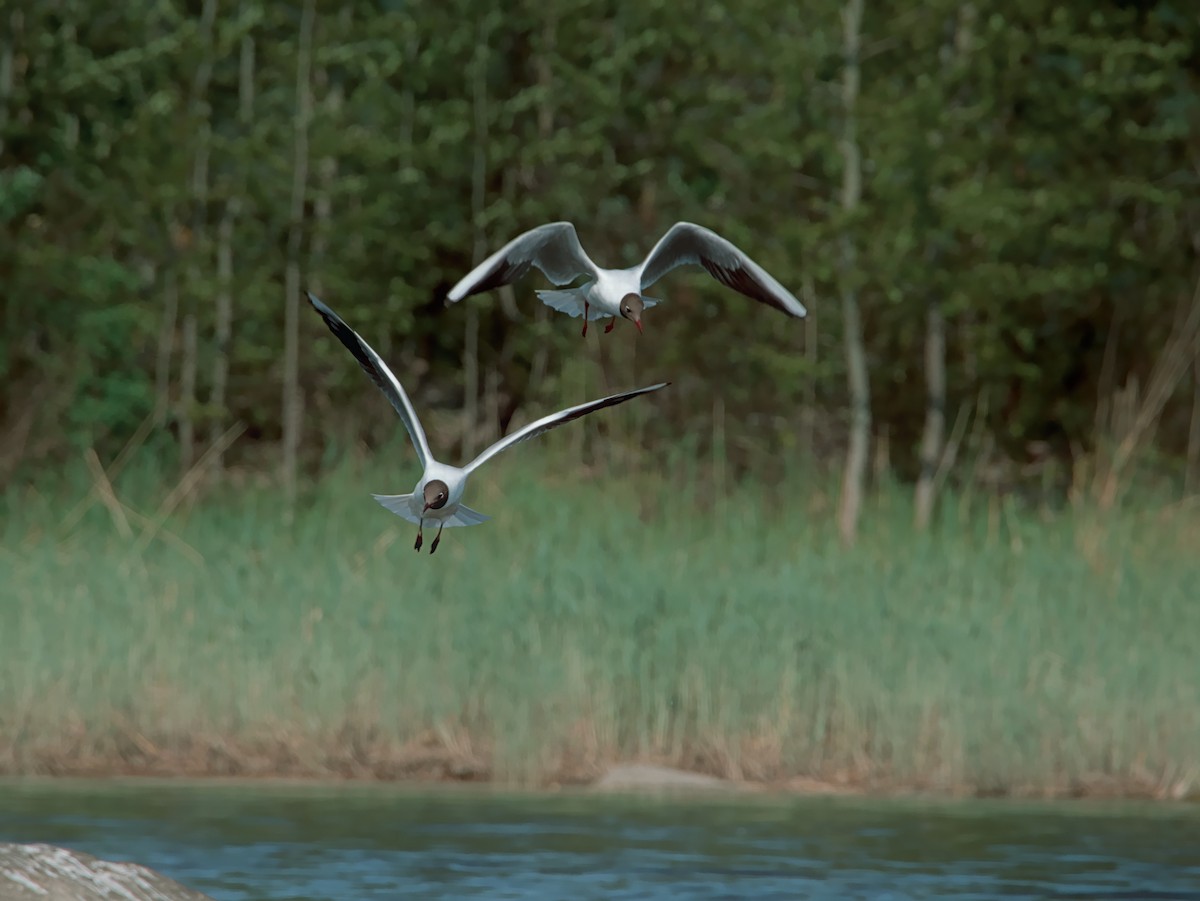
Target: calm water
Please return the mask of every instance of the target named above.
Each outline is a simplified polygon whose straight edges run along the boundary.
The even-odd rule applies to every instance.
[[[220,899],[312,901],[406,898],[653,899],[908,899],[947,898],[1200,899],[1200,809],[1178,806],[1069,804],[1033,806],[996,802],[929,803],[827,799],[680,800],[618,799],[588,796],[517,796],[447,790],[420,793],[376,786],[315,788],[70,782],[56,784],[0,783],[0,840],[53,842],[109,858],[136,860]]]

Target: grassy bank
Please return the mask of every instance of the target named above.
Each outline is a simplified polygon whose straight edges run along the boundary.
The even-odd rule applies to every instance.
[[[490,778],[527,784],[588,778],[614,759],[651,759],[738,778],[776,782],[803,777],[862,786],[1023,793],[1114,791],[1181,795],[1200,780],[1200,510],[1183,506],[1043,517],[971,498],[947,498],[933,533],[914,535],[907,492],[884,490],[873,499],[858,549],[841,550],[833,533],[828,480],[793,476],[781,484],[745,486],[735,498],[621,474],[536,474],[546,452],[500,462],[471,488],[470,504],[495,521],[445,533],[436,557],[412,552],[413,528],[375,505],[367,492],[408,490],[410,473],[345,465],[317,483],[292,528],[282,526],[273,490],[246,486],[173,511],[146,541],[147,521],[109,501],[69,515],[91,486],[84,472],[55,486],[13,488],[0,502],[0,771],[8,773],[155,773]],[[115,488],[123,503],[151,519],[163,494],[152,474],[132,472]]]

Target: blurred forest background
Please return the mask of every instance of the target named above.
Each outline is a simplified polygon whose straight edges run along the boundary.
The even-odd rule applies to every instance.
[[[111,5],[82,0],[5,1],[0,9],[0,480],[58,465],[91,448],[107,461],[136,438],[188,471],[207,449],[205,463],[271,473],[293,494],[298,474],[356,439],[378,444],[398,431],[386,405],[302,301],[305,287],[320,294],[389,359],[451,459],[554,404],[667,377],[675,387],[635,412],[631,441],[718,440],[734,472],[802,458],[842,472],[853,487],[883,472],[917,485],[918,521],[928,520],[934,488],[947,480],[1006,489],[1023,484],[1060,500],[1071,486],[1113,504],[1138,459],[1180,488],[1200,485],[1200,305],[1196,293],[1200,244],[1200,15],[1184,0],[1050,4],[1028,0],[779,3],[769,0],[616,3],[575,0],[497,4],[224,0]],[[669,275],[644,339],[624,328],[584,343],[575,324],[535,300],[542,277],[444,309],[444,292],[480,258],[528,226],[569,218],[601,265],[632,265],[676,219],[705,223],[739,244],[809,305],[809,319],[795,322],[726,290],[698,270]],[[852,536],[858,500],[843,491],[841,527]]]

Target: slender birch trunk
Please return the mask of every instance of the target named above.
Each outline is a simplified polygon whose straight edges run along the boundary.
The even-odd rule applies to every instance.
[[[245,128],[253,123],[255,97],[256,45],[253,34],[249,33],[242,37],[239,53],[239,74],[238,87],[239,107],[238,116],[240,125]],[[250,4],[244,1],[243,9],[249,8]]]
[[[0,38],[0,155],[4,150],[4,136],[8,118],[8,105],[14,91],[14,64],[17,36],[23,28],[23,12],[15,9],[9,17],[9,27]]]
[[[941,480],[939,474],[945,449],[946,389],[946,329],[941,295],[934,290],[927,299],[925,348],[926,414],[920,449],[920,472],[915,492],[914,524],[918,530],[925,530],[931,521],[938,488]],[[966,2],[960,9],[952,34],[940,53],[943,72],[949,72],[954,66],[964,64],[970,52],[971,30],[974,19],[974,5]],[[933,245],[928,244],[927,258],[931,267],[937,266],[937,253]]]
[[[848,227],[841,237],[841,295],[844,324],[844,338],[851,408],[851,431],[843,478],[838,517],[839,531],[843,542],[848,545],[855,543],[865,487],[871,424],[869,385],[857,288],[854,284],[856,248]],[[842,95],[843,109],[843,129],[841,143],[843,161],[842,208],[848,215],[858,208],[861,196],[861,161],[857,135],[857,104],[860,82],[859,54],[864,0],[848,0],[842,12],[845,61]]]
[[[73,150],[77,147],[79,138],[79,118],[76,113],[68,111],[63,119],[64,131],[64,145],[67,150]],[[77,29],[74,24],[68,24],[64,29],[65,42],[75,46],[78,42]]]
[[[936,477],[944,443],[946,391],[945,368],[945,324],[940,299],[935,290],[927,299],[925,344],[926,412],[919,454],[920,471],[915,491],[915,528],[925,530],[931,521],[935,498]],[[932,260],[935,254],[929,254]]]
[[[486,254],[486,237],[482,225],[486,204],[488,122],[487,69],[489,28],[481,24],[477,41],[473,77],[473,103],[475,142],[472,181],[472,217],[474,233],[473,264],[478,264]],[[465,389],[463,419],[463,456],[468,459],[474,456],[476,449],[475,433],[479,414],[479,322],[478,305],[470,304],[467,313],[464,338],[463,367]]]
[[[819,323],[818,300],[813,277],[806,269],[801,281],[802,298],[807,311],[804,321],[804,355],[808,374],[805,385],[801,410],[801,427],[800,444],[806,464],[813,462],[816,456],[815,443],[817,396],[817,379]]]
[[[163,279],[163,304],[157,348],[155,371],[155,400],[154,417],[156,425],[161,426],[165,424],[170,405],[171,387],[171,369],[178,312],[178,284],[175,264],[173,260],[168,262]]]
[[[411,79],[405,79],[400,99],[400,118],[398,132],[399,153],[398,158],[398,175],[401,185],[423,177],[416,166],[415,135],[417,105],[415,88]],[[415,27],[411,27],[404,41],[404,66],[416,66],[420,53],[420,40]],[[361,230],[356,230],[351,238],[354,258],[361,259],[364,252],[365,240]],[[380,351],[385,359],[389,358],[392,346],[392,333],[386,330],[381,339]],[[361,208],[361,198],[355,193],[354,200],[356,214]],[[415,345],[415,338],[410,335],[405,343],[410,347]]]
[[[215,299],[215,340],[211,392],[211,405],[214,411],[209,433],[209,445],[215,447],[220,436],[225,430],[225,422],[228,418],[227,397],[230,346],[232,335],[233,311],[233,274],[234,270],[233,245],[236,221],[240,206],[239,198],[235,197],[226,202],[217,233],[217,289]],[[212,470],[217,473],[223,468],[223,452],[217,451],[212,456]]]
[[[247,180],[244,175],[236,180],[235,195],[226,200],[217,232],[217,289],[215,297],[215,339],[211,391],[211,405],[214,411],[208,438],[212,453],[212,468],[215,473],[224,468],[224,451],[219,440],[228,427],[227,397],[234,313],[234,249],[238,220],[243,211]],[[241,38],[238,62],[238,124],[245,134],[253,125],[255,90],[255,40],[253,34],[247,33]],[[238,9],[243,16],[249,4],[244,0]]]
[[[1193,378],[1192,391],[1193,395],[1186,454],[1187,463],[1185,477],[1185,494],[1190,495],[1200,487],[1200,353],[1193,359],[1192,374]]]
[[[543,19],[541,47],[535,61],[536,75],[541,94],[537,115],[537,125],[539,140],[545,145],[553,135],[555,120],[555,110],[553,100],[553,71],[551,63],[557,42],[557,17],[549,8]],[[535,389],[542,384],[548,368],[551,341],[539,340],[535,345],[531,362],[529,385]],[[534,304],[535,331],[541,335],[545,330],[548,313],[546,305],[539,302]],[[536,176],[538,190],[545,190],[545,172],[537,172]]]
[[[302,418],[303,399],[299,381],[299,322],[301,279],[301,256],[309,161],[308,135],[312,112],[311,78],[314,22],[316,17],[315,0],[305,0],[301,14],[298,38],[296,69],[296,107],[293,119],[293,169],[285,277],[285,319],[282,412],[283,423],[282,474],[285,505],[285,521],[290,523],[294,515],[296,495],[298,453]]]
[[[185,472],[191,468],[194,459],[195,439],[194,414],[197,400],[196,393],[198,366],[198,299],[204,292],[201,286],[204,281],[200,260],[207,246],[206,237],[211,149],[211,120],[207,96],[213,68],[214,45],[213,34],[218,8],[218,0],[204,0],[201,10],[200,32],[203,51],[200,62],[194,74],[189,109],[189,120],[194,130],[194,152],[190,186],[191,210],[182,329],[182,351],[179,395],[176,414],[179,430],[180,465]]]
[[[313,223],[308,260],[308,287],[320,297],[324,292],[322,269],[328,246],[329,229],[332,217],[332,190],[337,168],[337,159],[331,155],[320,159],[316,166],[316,177],[313,192]],[[330,88],[325,107],[332,114],[341,102],[335,98],[338,88]],[[315,78],[319,86],[327,83],[327,72],[317,72]]]
[[[324,287],[321,272],[327,253],[332,225],[333,194],[339,166],[337,157],[331,154],[322,158],[317,166],[317,181],[313,206],[314,222],[310,260],[311,273],[309,281],[313,291],[320,297]],[[329,73],[323,69],[317,74],[321,83],[328,86],[323,106],[328,128],[335,129],[339,127],[340,114],[344,98],[344,90],[340,79],[330,83]],[[342,33],[349,29],[352,10],[351,6],[344,6],[339,14]]]
[[[180,459],[180,468],[185,473],[190,470],[194,461],[195,434],[194,429],[193,411],[196,395],[197,359],[198,350],[197,327],[197,319],[194,309],[184,315],[182,330],[182,352],[180,378],[180,394],[178,412]]]

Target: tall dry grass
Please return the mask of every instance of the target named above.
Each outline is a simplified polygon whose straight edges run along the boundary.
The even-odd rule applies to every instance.
[[[883,485],[868,503],[858,546],[842,548],[832,521],[831,479],[799,469],[777,484],[732,483],[718,494],[692,457],[680,453],[676,479],[552,466],[562,445],[501,461],[471,485],[470,505],[496,518],[484,526],[447,532],[435,557],[412,552],[412,527],[375,505],[368,492],[405,490],[414,474],[345,463],[313,485],[290,528],[282,524],[278,491],[249,483],[210,494],[199,504],[164,491],[159,473],[135,462],[110,485],[83,466],[58,483],[11,489],[0,501],[0,770],[11,772],[162,772],[491,778],[525,784],[585,778],[613,759],[651,759],[740,778],[781,781],[800,776],[863,785],[928,787],[936,790],[1046,793],[1103,788],[1181,795],[1200,777],[1200,554],[1200,508],[1150,502],[1039,513],[1006,501],[998,517],[978,498],[947,491],[932,529],[915,534],[909,491]]]

